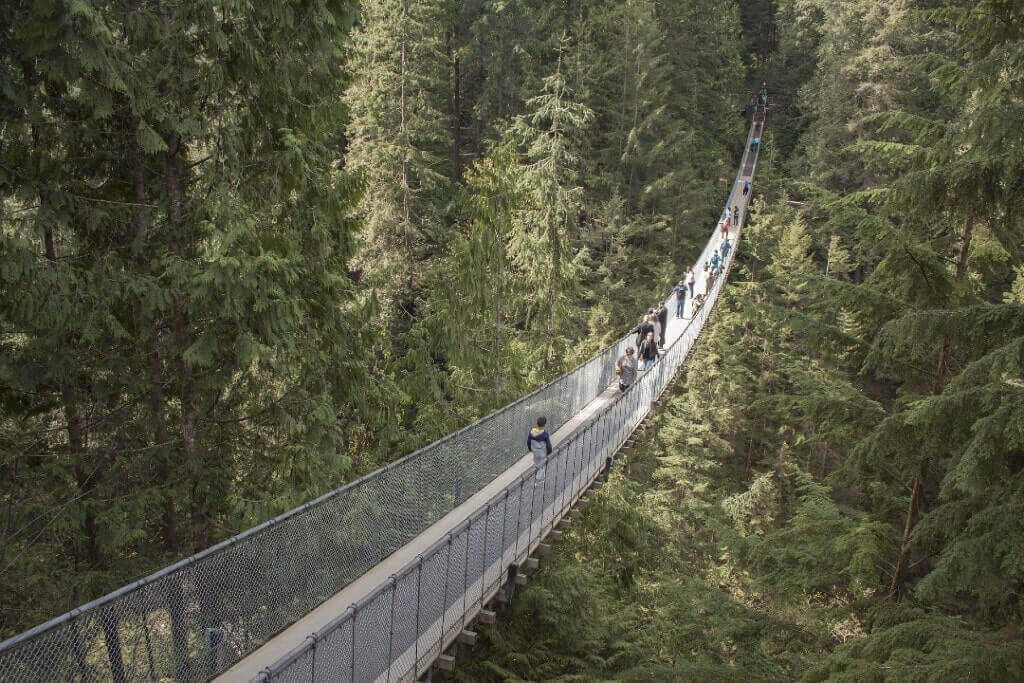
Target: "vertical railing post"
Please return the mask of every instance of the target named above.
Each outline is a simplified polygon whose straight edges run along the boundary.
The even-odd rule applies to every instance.
[[[423,559],[422,554],[418,556],[417,583],[416,612],[416,629],[414,645],[413,679],[417,677],[418,673],[419,653],[418,648],[420,636],[421,623],[420,619],[421,603],[421,589],[423,566]]]
[[[505,546],[506,528],[508,524],[508,500],[510,492],[510,489],[506,487],[504,494],[504,511],[502,521],[502,535],[499,550],[499,568],[506,562],[504,561],[506,548]]]
[[[519,543],[521,532],[521,518],[523,502],[523,494],[525,479],[521,479],[519,485],[518,508],[516,512],[516,521],[515,546],[513,556],[513,561],[518,560]]]
[[[312,640],[310,670],[310,682],[316,681],[316,661],[317,647],[319,642],[317,634],[313,633],[310,637]]]
[[[358,608],[357,604],[353,603],[352,607],[353,611],[352,616],[351,656],[350,662],[351,676],[351,683],[357,683],[356,672],[356,635]]]
[[[452,535],[450,531],[447,536],[447,557],[445,565],[445,570],[444,585],[442,601],[442,605],[441,626],[439,643],[443,645],[444,638],[447,631],[446,626],[446,619],[448,610],[447,595],[449,580],[449,576],[451,569],[452,539]]]
[[[485,522],[483,533],[483,548],[481,560],[481,574],[480,603],[482,608],[484,604],[484,599],[486,587],[486,560],[488,533],[488,529],[490,518],[491,505],[488,503],[485,515],[484,514]]]
[[[462,615],[460,619],[461,626],[465,626],[466,602],[468,591],[468,577],[469,551],[470,542],[472,527],[472,520],[470,520],[466,530],[466,546],[464,568],[464,580],[462,596],[462,600],[463,604],[462,609]]]
[[[390,580],[391,605],[390,612],[389,629],[388,652],[386,663],[387,669],[387,681],[390,682],[390,678],[392,659],[392,655],[394,632],[394,615],[397,589],[397,585],[395,575],[391,575]]]

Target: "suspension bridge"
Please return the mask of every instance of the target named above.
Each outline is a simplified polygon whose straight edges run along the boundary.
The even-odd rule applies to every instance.
[[[764,107],[755,113],[724,211],[739,208],[730,232],[734,247],[725,257],[721,275],[708,283],[701,267],[720,246],[721,234],[716,226],[695,264],[696,292],[708,292],[702,306],[687,305],[688,319],[670,317],[662,357],[625,392],[618,389],[613,366],[634,337],[628,334],[563,376],[474,423],[332,492],[0,644],[0,681],[350,681],[409,681],[454,664],[445,652],[456,642],[473,643],[472,623],[494,623],[493,603],[506,602],[583,506],[625,442],[648,415],[689,355],[715,306],[737,252],[751,194],[742,191],[756,171]],[[539,414],[556,428],[542,486],[537,483],[532,457],[524,452],[525,432]],[[676,311],[674,294],[665,301],[670,312]]]

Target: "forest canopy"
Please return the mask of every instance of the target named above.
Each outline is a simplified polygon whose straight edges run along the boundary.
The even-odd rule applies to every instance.
[[[766,81],[770,96],[754,206],[723,301],[681,382],[585,517],[455,676],[466,680],[759,678],[957,680],[1021,679],[1024,481],[1024,8],[1001,0],[565,0],[352,0],[197,3],[0,2],[0,638],[8,637],[357,478],[540,386],[614,339],[681,277],[716,220],[742,148],[749,97]]]
[[[583,360],[633,322],[634,313],[662,296],[715,215],[745,128],[735,109],[742,78],[735,6],[709,3],[658,8],[653,4],[390,0],[371,2],[164,3],[9,2],[0,7],[0,476],[0,635],[10,636],[329,491],[522,395]],[[719,33],[728,37],[703,56],[699,47]],[[672,27],[686,23],[702,29],[681,34]]]

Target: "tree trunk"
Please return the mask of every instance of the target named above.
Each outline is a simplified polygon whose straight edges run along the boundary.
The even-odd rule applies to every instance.
[[[973,229],[973,222],[970,217],[964,220],[963,234],[955,272],[955,276],[957,280],[962,280],[966,272],[969,251]]]
[[[628,148],[628,139],[635,136],[638,140],[637,129],[639,118],[641,79],[641,72],[642,68],[641,59],[643,46],[638,42],[635,49],[636,53],[632,107],[633,111],[631,130],[627,137],[627,150]],[[628,187],[628,206],[634,210],[639,206],[638,196],[639,193],[637,167],[639,149],[634,149],[631,154],[625,161],[629,170]]]
[[[505,267],[504,258],[504,249],[500,248],[501,262],[498,269],[496,287],[497,295],[496,299],[493,346],[491,363],[493,368],[493,385],[494,397],[496,401],[500,395],[501,388],[502,348],[502,332],[504,320],[503,307]],[[505,211],[503,206],[499,207],[497,224],[500,228],[496,237],[496,244],[500,244],[504,241]]]
[[[191,476],[192,482],[192,493],[190,510],[193,528],[193,549],[197,551],[209,546],[212,521],[209,516],[207,497],[198,490],[204,479],[204,465],[197,450],[195,391],[192,365],[186,361],[184,354],[190,345],[191,327],[186,303],[182,295],[176,294],[174,298],[174,322],[173,327],[176,346],[176,364],[179,377],[180,427],[183,460]],[[168,205],[168,216],[172,247],[179,259],[185,257],[181,244],[185,239],[182,209],[182,194],[178,157],[181,145],[180,139],[175,139],[165,158],[164,175]]]
[[[558,225],[557,204],[553,203],[558,199],[553,199],[551,204],[552,210],[555,215],[549,216],[549,238],[551,246],[552,269],[547,294],[547,309],[548,307],[546,350],[544,368],[548,371],[552,365],[554,350],[555,308],[555,291],[560,280],[561,260]]]
[[[159,348],[160,344],[159,321],[154,319],[144,319],[140,325],[149,332],[144,351],[146,358],[149,408],[153,422],[154,452],[158,481],[165,487],[169,485],[173,470],[171,459],[170,439],[164,410],[163,381],[163,368]],[[132,116],[129,126],[129,155],[132,166],[133,195],[136,206],[134,210],[135,232],[134,248],[139,268],[149,269],[142,254],[148,240],[150,222],[146,206],[147,196],[145,188],[145,166],[143,154],[138,144],[137,135],[139,120],[137,116]],[[162,494],[161,524],[164,547],[175,555],[179,549],[177,518],[173,490],[166,488]]]
[[[911,543],[913,531],[920,517],[921,500],[924,485],[928,477],[932,454],[925,454],[920,463],[912,485],[912,492],[906,516],[904,530],[901,540],[900,551],[890,587],[890,596],[900,600],[905,594],[908,570],[911,562]],[[954,274],[959,282],[966,274],[973,223],[972,216],[965,220],[959,253]],[[932,392],[937,395],[942,393],[948,372],[950,346],[944,339],[941,345]]]
[[[413,269],[411,265],[413,261],[411,238],[411,204],[409,180],[409,150],[410,146],[407,135],[407,96],[406,89],[407,67],[407,42],[408,12],[407,3],[403,2],[402,9],[402,35],[400,47],[400,135],[404,145],[402,165],[403,229],[406,253],[406,262],[408,270],[408,281],[407,286],[410,292],[413,287]]]
[[[82,418],[78,394],[72,380],[66,378],[59,381],[62,408],[65,418],[69,453],[74,466],[74,474],[81,498],[80,505],[83,510],[82,527],[85,542],[75,545],[75,555],[77,560],[85,563],[92,569],[102,569],[104,560],[98,536],[98,529],[92,502],[93,496],[88,495],[91,486],[95,489],[96,481],[101,479],[100,463],[91,472],[87,464],[87,431]],[[43,239],[46,259],[55,270],[57,265],[57,257],[53,229],[47,225],[44,229]],[[72,345],[66,335],[60,335],[56,342],[66,350]],[[33,126],[33,136],[37,143],[40,142]],[[47,198],[40,196],[41,205],[45,203]]]
[[[461,91],[462,87],[460,69],[460,63],[456,48],[456,37],[453,32],[449,32],[448,53],[452,71],[452,82],[450,104],[450,122],[452,138],[451,153],[451,178],[453,183],[458,183],[462,175],[461,160],[462,139],[461,112]]]

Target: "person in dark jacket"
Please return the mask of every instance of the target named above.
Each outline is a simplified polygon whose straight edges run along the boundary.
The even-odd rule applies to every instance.
[[[678,284],[674,287],[673,292],[676,298],[676,318],[680,319],[684,317],[687,292],[687,287],[683,280],[680,280]]]
[[[636,345],[638,348],[649,332],[652,335],[655,329],[653,322],[653,314],[647,314],[641,322],[641,323],[631,330],[631,332],[637,334]]]
[[[667,342],[668,310],[663,302],[660,302],[656,315],[661,325],[660,346],[663,350]]]
[[[646,336],[641,344],[638,353],[642,365],[642,369],[647,370],[654,364],[658,356],[658,348],[655,342],[653,331]]]
[[[526,441],[527,448],[533,455],[534,464],[537,469],[535,481],[535,487],[543,485],[545,473],[545,462],[552,451],[552,447],[550,437],[546,429],[546,417],[541,416],[537,420],[536,426],[532,428],[528,434]]]

